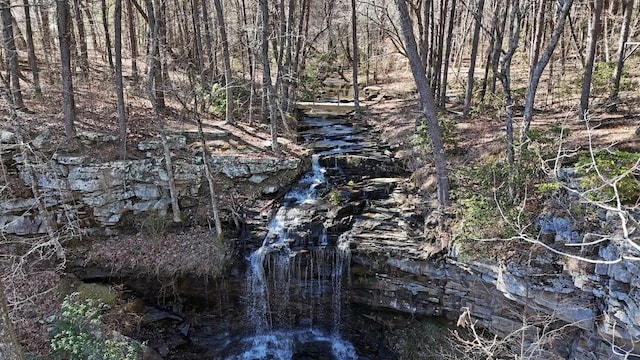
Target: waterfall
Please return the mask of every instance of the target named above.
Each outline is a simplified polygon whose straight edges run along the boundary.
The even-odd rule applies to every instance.
[[[318,186],[326,185],[325,170],[320,164],[320,155],[314,154],[312,158],[312,168],[284,198],[284,204],[279,208],[269,224],[268,232],[261,247],[248,256],[248,265],[246,292],[246,314],[254,329],[253,333],[244,339],[244,352],[234,359],[290,359],[299,353],[313,353],[322,352],[322,356],[340,360],[358,359],[357,354],[352,344],[342,338],[340,333],[342,282],[349,265],[350,257],[348,246],[330,246],[327,237],[327,229],[323,226],[316,239],[312,239],[310,246],[296,242],[302,236],[296,233],[305,225],[300,206],[313,206],[318,200]]]

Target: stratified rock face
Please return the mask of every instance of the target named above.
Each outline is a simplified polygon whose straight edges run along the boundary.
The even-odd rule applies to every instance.
[[[158,150],[162,147],[159,141],[149,141],[139,144],[147,153],[146,159],[124,160],[95,163],[85,156],[54,154],[49,162],[34,167],[36,182],[45,204],[59,224],[103,229],[108,233],[120,223],[125,213],[136,215],[146,213],[164,216],[169,210],[171,202],[169,193],[168,176],[163,158]],[[235,156],[213,156],[209,159],[214,177],[223,178],[242,193],[269,193],[293,181],[305,168],[306,164],[299,158],[249,157],[239,155]],[[46,229],[42,218],[38,213],[35,199],[15,198],[0,203],[0,227],[4,233],[23,235],[45,233]],[[174,158],[173,165],[175,182],[181,206],[193,206],[198,203],[203,182],[206,186],[202,156],[193,156],[188,158]],[[24,160],[18,154],[13,154],[19,177],[26,186],[32,185]],[[169,139],[171,148],[185,148],[186,135],[172,135]],[[10,142],[13,138],[10,133],[2,133],[2,142]],[[86,133],[84,137],[94,141],[96,136],[89,137]],[[202,191],[208,194],[208,188]]]
[[[349,296],[351,302],[379,309],[386,309],[424,316],[446,316],[453,320],[466,311],[483,326],[499,336],[504,336],[522,327],[524,322],[538,317],[547,319],[538,323],[526,341],[535,342],[545,326],[559,327],[569,324],[552,346],[555,356],[570,359],[601,359],[616,358],[612,351],[612,344],[629,351],[640,338],[640,264],[631,260],[609,265],[572,264],[565,258],[558,257],[546,251],[533,251],[522,259],[507,261],[471,260],[440,252],[434,239],[426,239],[419,224],[415,223],[416,205],[401,181],[384,199],[370,199],[361,213],[351,215],[352,229],[341,235],[341,242],[349,242],[352,252],[352,269]],[[571,228],[560,219],[548,219],[545,226],[556,229],[564,241],[574,236]],[[600,256],[606,260],[616,259],[617,253],[613,244],[600,248]]]

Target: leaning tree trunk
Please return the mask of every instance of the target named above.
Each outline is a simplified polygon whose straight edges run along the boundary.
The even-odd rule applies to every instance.
[[[533,116],[535,96],[542,74],[548,63],[563,31],[565,22],[569,14],[573,0],[564,0],[562,7],[559,11],[549,42],[532,70],[530,82],[528,86],[525,98],[525,106],[522,125],[520,131],[519,138],[521,149],[525,150],[527,146],[526,140],[528,136],[528,132]],[[520,157],[524,155],[521,150]]]
[[[67,0],[56,0],[57,22],[61,63],[63,106],[65,126],[65,132],[67,139],[67,143],[74,149],[76,131],[75,126],[76,111],[75,106],[73,83],[71,65],[71,58],[70,43],[71,43],[69,6]]]
[[[11,93],[14,103],[17,108],[24,108],[24,104],[21,90],[19,82],[19,65],[14,36],[10,3],[10,0],[0,0],[0,15],[2,20],[3,46],[6,56],[8,64],[9,79],[11,86]]]
[[[206,144],[200,115],[198,111],[198,107],[197,96],[194,99],[194,110],[200,142],[202,149],[203,163],[205,174],[209,188],[209,192],[211,203],[212,214],[214,219],[214,224],[218,241],[223,241],[223,236],[222,227],[220,218],[217,198],[215,188],[213,173],[210,162],[211,156],[208,146]]]
[[[603,4],[603,0],[595,0],[594,5],[594,9],[590,26],[586,65],[583,80],[580,99],[579,120],[585,120],[589,106],[589,100],[591,89],[591,83],[595,59],[596,47],[600,31],[600,20]]]
[[[427,82],[425,71],[422,61],[418,53],[416,41],[414,36],[407,6],[404,0],[396,0],[400,15],[400,19],[402,30],[405,40],[405,46],[416,85],[419,93],[422,110],[427,122],[428,132],[431,142],[436,170],[436,176],[438,191],[438,200],[441,207],[445,207],[449,206],[449,188],[448,175],[444,153],[443,143],[436,113],[434,101],[432,92]]]
[[[612,92],[611,90],[610,98],[614,103],[618,100],[621,79],[625,60],[625,45],[628,39],[634,3],[634,0],[624,0],[624,8],[623,23],[622,23],[620,36],[618,44],[618,51],[616,65],[614,70]]]

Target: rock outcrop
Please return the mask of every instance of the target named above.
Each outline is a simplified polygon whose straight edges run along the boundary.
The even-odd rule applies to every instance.
[[[9,132],[2,132],[1,137],[4,160],[11,158],[18,177],[27,187],[33,185],[26,166],[30,166],[34,169],[37,184],[45,204],[59,225],[72,226],[84,229],[97,228],[106,233],[111,233],[120,225],[124,215],[154,214],[163,217],[169,210],[171,204],[168,187],[168,177],[161,152],[161,143],[155,140],[142,141],[138,145],[139,149],[145,152],[145,158],[139,159],[96,162],[87,156],[54,153],[49,160],[36,163],[33,159],[27,163],[16,150],[17,146]],[[308,164],[300,158],[252,157],[241,155],[212,155],[209,160],[218,186],[219,197],[225,197],[224,192],[232,188],[245,195],[270,194],[289,183],[307,169]],[[198,205],[201,193],[207,193],[203,159],[201,153],[188,155],[189,151],[183,151],[173,161],[175,182],[181,206],[188,207]],[[45,233],[46,229],[42,217],[38,214],[35,199],[15,196],[3,200],[0,206],[0,227],[4,233],[22,235]],[[174,134],[169,137],[170,149],[185,150],[194,139],[186,134]],[[114,140],[94,133],[83,133],[78,137],[83,142],[94,144]],[[206,138],[224,138],[225,133],[209,134]]]
[[[453,320],[466,312],[488,330],[500,336],[506,336],[526,325],[531,327],[526,333],[527,345],[537,343],[540,347],[539,351],[550,351],[556,356],[567,359],[592,359],[617,358],[615,351],[632,350],[640,337],[640,295],[636,289],[640,280],[640,269],[634,261],[627,261],[606,265],[594,265],[572,261],[552,254],[548,251],[534,249],[511,261],[501,260],[480,260],[450,252],[440,252],[435,240],[424,236],[423,225],[428,232],[430,224],[415,223],[421,218],[416,215],[418,204],[404,181],[386,179],[388,196],[369,199],[366,207],[360,213],[344,215],[350,217],[351,229],[340,236],[340,242],[348,242],[352,250],[352,271],[349,297],[351,302],[377,309],[398,311],[414,315],[433,316],[445,316]],[[600,255],[605,260],[611,260],[617,256],[614,245],[600,247]],[[561,221],[556,220],[563,237],[574,232]],[[564,326],[561,336],[551,337],[551,331]]]

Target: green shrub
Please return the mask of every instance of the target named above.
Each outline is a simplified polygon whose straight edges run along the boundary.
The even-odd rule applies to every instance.
[[[613,73],[615,69],[615,62],[598,62],[594,64],[592,76],[591,87],[591,93],[594,95],[606,95],[610,93],[612,89],[612,85]]]
[[[635,167],[640,157],[640,154],[616,150],[599,150],[594,153],[592,158],[591,154],[587,154],[580,157],[576,165],[578,168],[578,174],[581,175],[580,181],[580,185],[583,189],[588,191],[589,197],[593,200],[608,202],[615,202],[614,179],[620,201],[624,204],[636,204],[640,199],[640,182],[638,178],[638,169]],[[604,178],[604,180],[598,175],[598,171]]]
[[[224,116],[226,109],[226,90],[224,86],[216,81],[211,87],[208,92],[203,92],[203,99],[206,105],[208,103],[207,112],[215,114],[219,116]]]
[[[331,190],[329,194],[329,201],[332,205],[337,206],[339,205],[341,201],[341,197],[340,192],[338,189],[335,188]]]
[[[456,130],[457,123],[452,117],[439,115],[438,120],[445,152],[450,153],[454,153],[457,149],[458,144],[457,141],[457,128]],[[428,131],[428,127],[425,119],[422,119],[417,129],[416,135],[414,139],[414,144],[417,146],[427,146],[431,147],[431,140]]]
[[[102,313],[108,306],[93,299],[82,300],[79,293],[75,292],[67,296],[64,300],[57,318],[50,343],[55,359],[82,360],[136,360],[141,357],[142,349],[141,345],[133,340],[117,339],[104,333],[108,331],[102,321]]]

